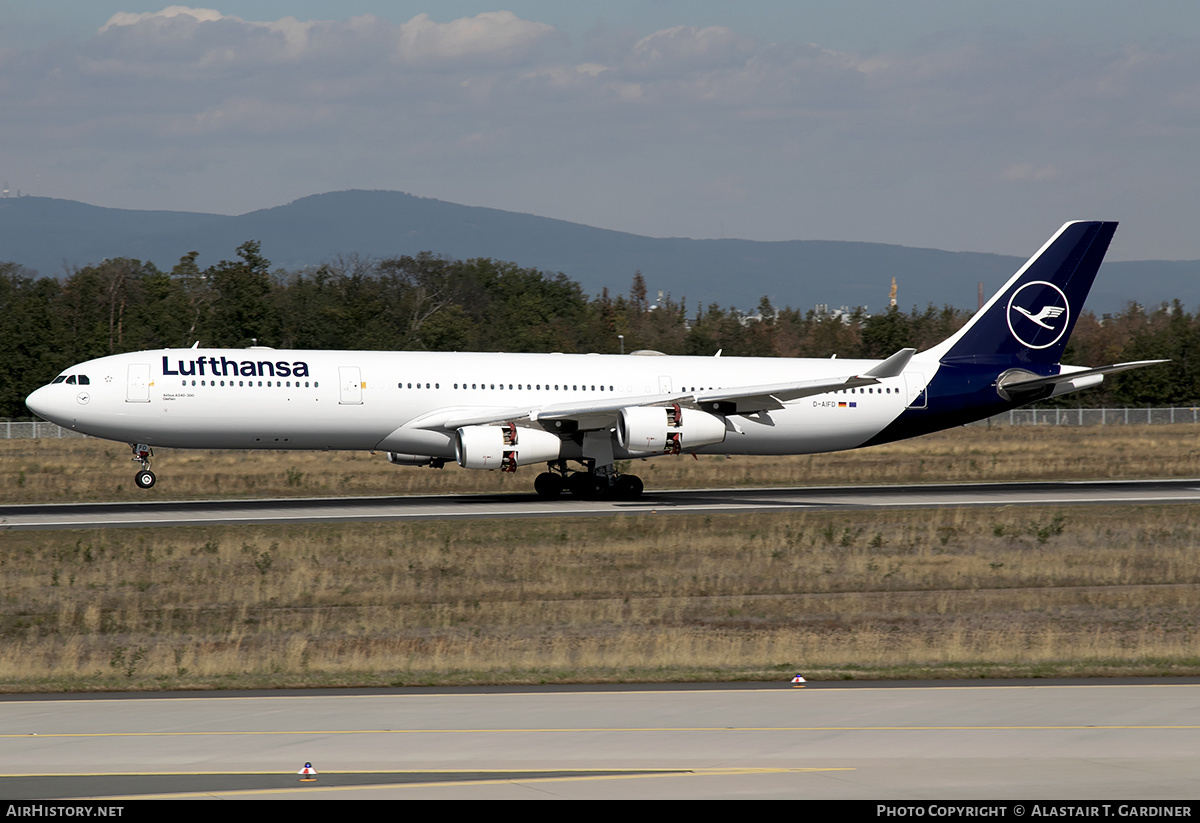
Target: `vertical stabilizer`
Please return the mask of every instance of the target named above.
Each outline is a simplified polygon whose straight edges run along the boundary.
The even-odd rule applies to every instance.
[[[927,353],[945,362],[965,362],[1005,364],[1054,365],[1059,363],[1062,353],[1116,229],[1117,222],[1082,221],[1065,224],[971,319],[960,331]]]

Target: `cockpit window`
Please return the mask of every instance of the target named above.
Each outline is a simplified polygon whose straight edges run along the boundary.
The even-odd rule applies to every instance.
[[[88,376],[84,375],[80,375],[78,378],[78,385],[90,385],[90,380]]]
[[[72,385],[76,384],[76,376],[72,375],[67,378],[66,383],[70,385]]]
[[[66,380],[66,375],[60,375],[53,380],[51,384],[56,384],[61,383]]]

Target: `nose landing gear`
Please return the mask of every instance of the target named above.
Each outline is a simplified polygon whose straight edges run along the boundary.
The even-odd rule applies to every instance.
[[[130,460],[141,463],[141,468],[135,475],[135,483],[139,488],[148,489],[154,486],[156,482],[155,474],[149,468],[153,453],[151,447],[145,444],[130,444],[133,455]]]

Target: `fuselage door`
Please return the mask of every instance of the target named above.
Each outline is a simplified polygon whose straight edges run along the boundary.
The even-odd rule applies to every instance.
[[[127,402],[134,403],[150,403],[150,364],[129,364],[127,374]]]
[[[906,408],[917,409],[927,409],[928,399],[927,382],[922,373],[905,372],[904,376],[908,400]]]
[[[343,405],[358,405],[363,403],[362,394],[363,384],[361,378],[360,368],[353,366],[339,366],[340,394],[339,403]]]
[[[672,394],[672,378],[668,375],[659,375],[659,394]]]

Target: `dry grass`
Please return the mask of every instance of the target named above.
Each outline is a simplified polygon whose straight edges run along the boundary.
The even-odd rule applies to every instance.
[[[0,689],[17,691],[513,682],[787,678],[796,669],[811,677],[945,677],[1200,673],[1199,509],[1180,507],[958,509],[873,513],[813,513],[489,521],[0,533]],[[1194,426],[965,428],[869,450],[790,458],[665,458],[633,466],[651,488],[778,484],[801,485],[1200,476]],[[0,484],[5,502],[530,490],[534,469],[517,474],[401,468],[366,454],[163,451],[156,462],[161,484],[148,493],[135,489],[124,446],[93,440],[0,441]]]
[[[632,463],[629,470],[642,476],[648,488],[690,488],[750,485],[837,485],[871,483],[961,482],[1200,476],[1200,451],[1194,426],[1181,424],[1172,426],[1050,427],[968,427],[863,450],[797,457],[666,457]],[[153,465],[161,481],[152,491],[137,490],[132,481],[134,466],[124,445],[89,439],[0,441],[0,497],[4,502],[97,501],[230,497],[275,497],[327,495],[459,493],[531,490],[537,467],[525,467],[516,474],[464,470],[452,465],[442,470],[391,466],[381,454],[302,452],[251,452],[160,450]]]
[[[795,670],[817,677],[906,677],[1156,673],[1200,674],[1200,512],[1193,506],[985,509],[871,513],[815,513],[490,521],[5,533],[0,558],[0,685],[7,690],[199,688],[437,683],[787,678]]]

